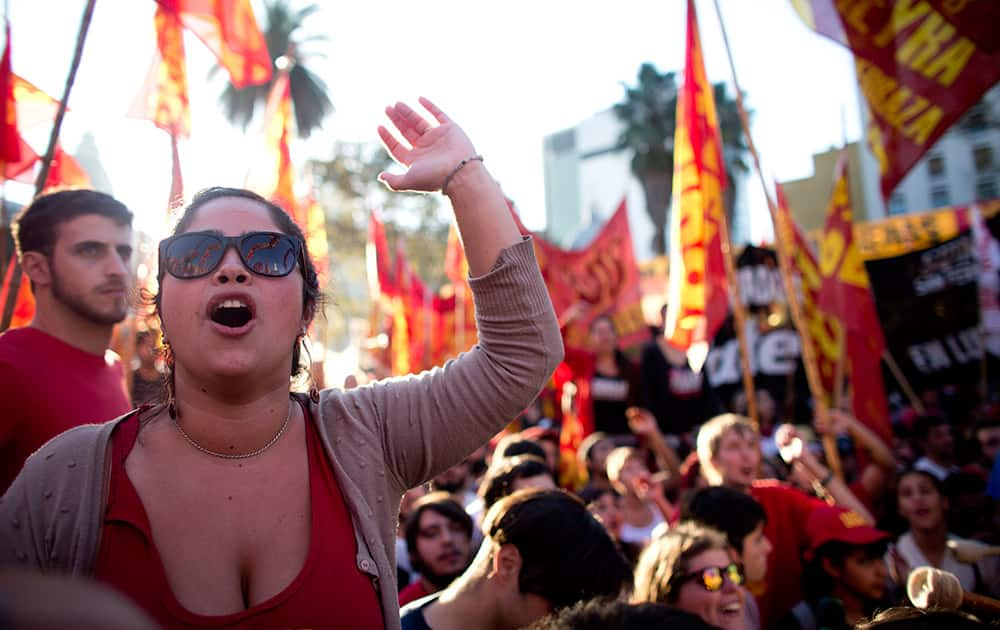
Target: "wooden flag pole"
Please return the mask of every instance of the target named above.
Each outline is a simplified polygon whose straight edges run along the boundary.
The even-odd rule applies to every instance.
[[[889,368],[897,382],[903,390],[910,403],[916,411],[922,414],[926,411],[921,401],[917,396],[889,350],[887,348],[883,353],[882,358]]]
[[[97,0],[88,0],[83,12],[74,53],[61,100],[59,104],[50,134],[48,146],[36,181],[35,196],[41,194],[47,180],[68,101],[82,56],[84,46],[95,6]],[[19,291],[21,279],[21,268],[20,263],[15,256],[13,263],[14,268],[10,289],[0,319],[0,332],[4,331],[10,326],[17,295]]]
[[[833,409],[841,409],[842,399],[844,391],[845,369],[845,357],[846,345],[845,341],[846,333],[842,326],[838,330],[838,355],[835,370],[831,405]]]
[[[746,316],[733,260],[731,242],[726,212],[723,207],[719,224],[722,255],[731,299],[733,315],[733,323],[736,333],[738,342],[743,385],[747,403],[747,413],[754,426],[759,429],[759,421],[756,398],[756,390],[751,369],[749,349],[746,338]]]
[[[714,0],[714,4],[719,22],[736,94],[736,101],[741,122],[750,152],[763,189],[775,231],[775,241],[779,255],[779,264],[784,288],[794,323],[801,340],[802,356],[808,384],[814,400],[816,416],[825,419],[827,412],[827,403],[816,361],[814,346],[806,324],[805,318],[791,274],[791,260],[785,239],[781,237],[776,203],[770,194],[763,173],[759,156],[754,143],[750,129],[749,118],[744,105],[742,91],[739,85],[730,45],[718,1]],[[842,467],[834,436],[823,434],[823,443],[828,465],[837,477],[843,478]]]

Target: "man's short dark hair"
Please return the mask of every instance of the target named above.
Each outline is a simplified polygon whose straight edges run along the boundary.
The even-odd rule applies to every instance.
[[[501,499],[486,513],[483,523],[484,537],[498,545],[514,545],[522,558],[518,587],[522,593],[532,593],[544,598],[556,609],[598,597],[616,597],[629,582],[631,571],[603,526],[593,517],[578,498],[562,490],[544,490],[533,488],[518,491]]]
[[[680,521],[693,521],[713,528],[725,534],[730,546],[742,553],[744,539],[760,524],[766,522],[766,514],[762,506],[751,496],[743,492],[722,486],[714,486],[700,489],[692,494],[682,509]]]
[[[481,484],[478,494],[483,498],[484,511],[488,509],[500,499],[510,494],[515,481],[544,474],[552,475],[552,471],[544,459],[531,455],[520,455],[506,458],[491,466]]]
[[[12,233],[19,258],[26,252],[39,252],[51,257],[57,238],[57,227],[62,224],[81,216],[90,215],[98,215],[106,217],[121,225],[131,226],[133,215],[126,206],[111,196],[97,191],[80,189],[60,191],[39,196],[19,214],[12,226]]]
[[[709,630],[715,627],[704,621],[701,617],[678,609],[655,603],[642,603],[634,604],[619,600],[595,599],[582,602],[545,617],[528,626],[528,630],[646,630],[652,628],[670,628],[674,630]]]
[[[532,455],[544,460],[546,457],[546,452],[542,446],[536,441],[521,438],[518,433],[506,437],[499,442],[494,452],[493,457],[494,461],[498,462],[501,460],[521,455]]]

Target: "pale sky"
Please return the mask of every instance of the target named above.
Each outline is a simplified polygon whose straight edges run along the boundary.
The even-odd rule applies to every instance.
[[[383,105],[424,95],[432,99],[465,128],[495,176],[518,205],[529,228],[544,226],[543,136],[580,123],[623,98],[622,82],[633,83],[641,62],[651,61],[662,71],[681,70],[684,57],[685,0],[595,2],[559,0],[482,3],[451,0],[352,2],[316,1],[322,8],[308,20],[308,33],[328,35],[329,42],[312,45],[328,55],[308,63],[327,83],[336,110],[313,140],[293,146],[293,160],[302,165],[308,157],[328,157],[334,140],[377,140],[374,127],[383,122]],[[841,47],[808,30],[796,17],[789,0],[719,0],[742,85],[754,114],[754,135],[770,177],[797,178],[812,174],[811,155],[836,145],[859,137],[857,93],[850,57]],[[65,148],[74,151],[84,130],[93,132],[116,195],[134,210],[143,229],[159,231],[169,184],[169,147],[167,136],[148,122],[124,118],[147,72],[154,48],[153,0],[98,0],[63,134]],[[186,38],[193,121],[192,137],[180,146],[187,193],[209,185],[242,185],[252,153],[263,143],[259,128],[251,126],[246,135],[228,126],[215,102],[223,83],[206,79],[212,58],[199,40]],[[10,0],[14,71],[58,98],[63,89],[84,2],[80,0]],[[731,81],[713,1],[696,0],[708,74],[711,81]],[[751,211],[758,215],[763,206],[757,177],[749,181]],[[39,153],[44,149],[47,129],[28,135]],[[29,195],[28,189],[8,186],[12,197]],[[258,17],[264,7],[255,0]]]

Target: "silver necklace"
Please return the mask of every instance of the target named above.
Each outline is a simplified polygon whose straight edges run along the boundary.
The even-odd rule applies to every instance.
[[[198,450],[206,454],[219,458],[231,460],[245,459],[254,457],[263,453],[272,447],[278,441],[285,431],[289,423],[292,408],[289,404],[289,410],[283,423],[277,432],[268,443],[261,447],[248,453],[238,454],[231,454],[214,451],[207,448],[201,445],[188,435],[181,426],[176,418],[172,419],[173,423],[183,438],[190,444]]]

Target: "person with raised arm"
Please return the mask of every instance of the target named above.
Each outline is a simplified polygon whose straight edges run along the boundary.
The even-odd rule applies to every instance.
[[[172,235],[160,243],[156,309],[166,341],[168,401],[103,424],[80,427],[59,436],[33,455],[0,503],[0,563],[96,578],[124,593],[164,627],[206,626],[399,628],[394,542],[402,493],[463,459],[508,423],[537,395],[563,357],[558,325],[529,240],[520,236],[499,188],[463,130],[429,100],[420,99],[429,119],[400,102],[385,109],[392,128],[379,127],[380,139],[404,171],[379,176],[391,189],[443,193],[450,198],[468,257],[480,343],[442,368],[349,389],[291,394],[290,380],[299,373],[301,344],[321,300],[317,275],[301,232],[283,209],[246,190],[217,188],[198,193],[184,211]]]

